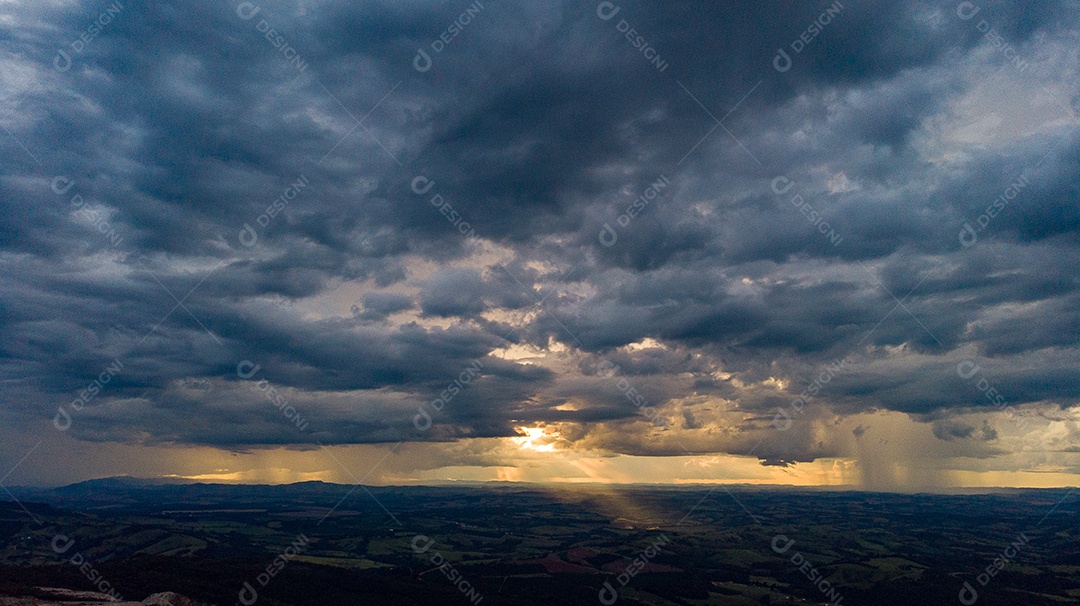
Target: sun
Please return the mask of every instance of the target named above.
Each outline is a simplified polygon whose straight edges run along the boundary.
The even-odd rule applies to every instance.
[[[516,427],[515,430],[525,435],[521,437],[511,438],[518,445],[521,450],[525,450],[537,452],[555,452],[555,443],[559,438],[558,432],[548,433],[544,426],[537,427]]]

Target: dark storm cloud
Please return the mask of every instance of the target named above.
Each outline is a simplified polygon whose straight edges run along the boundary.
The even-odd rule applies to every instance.
[[[955,3],[801,3],[766,7],[750,2],[669,6],[626,1],[605,21],[594,2],[491,3],[462,22],[467,3],[376,2],[333,4],[227,2],[193,5],[127,5],[76,52],[72,44],[109,5],[89,2],[69,7],[6,5],[9,26],[0,36],[7,91],[0,108],[5,162],[0,183],[0,374],[20,390],[3,405],[37,428],[116,359],[124,366],[74,423],[73,435],[85,440],[196,443],[224,446],[438,440],[515,435],[512,427],[545,422],[623,427],[629,435],[602,443],[625,452],[681,454],[673,442],[649,446],[635,426],[641,411],[595,369],[605,359],[654,407],[674,407],[685,396],[723,399],[748,415],[731,440],[692,447],[750,453],[755,431],[835,360],[852,360],[820,400],[841,415],[882,408],[929,416],[993,406],[977,388],[956,375],[957,362],[976,358],[1010,403],[1076,403],[1078,173],[1080,157],[1075,83],[1060,77],[1078,67],[1062,58],[1076,43],[1076,15],[1063,3],[980,3],[979,20],[962,19]],[[1019,77],[1024,95],[1061,94],[1037,124],[1007,114],[993,136],[968,135],[978,85]],[[782,465],[839,452],[801,428],[766,447],[766,463]],[[434,417],[431,432],[416,431],[412,416],[477,360],[482,375]],[[311,423],[311,432],[297,432],[236,365],[248,359]],[[566,351],[571,360],[558,368],[494,355],[506,348]],[[979,30],[982,18],[1031,66],[1021,73]],[[943,440],[992,435],[946,418],[933,428]],[[706,428],[710,417],[690,408],[670,412],[686,431]],[[667,62],[662,71],[624,35],[630,26]],[[981,216],[1022,175],[1020,194],[980,224]],[[974,246],[961,236],[964,223],[980,227]],[[773,67],[780,48],[791,57],[789,70]],[[415,69],[419,49],[431,56],[430,70]],[[1029,103],[1004,90],[1002,108]],[[71,57],[70,68],[56,69],[58,48]],[[363,287],[345,302],[343,284]]]
[[[412,309],[414,305],[412,298],[405,295],[391,293],[376,292],[367,294],[363,298],[363,306],[362,310],[358,307],[354,308],[354,312],[366,319],[383,319],[388,315],[398,312]]]

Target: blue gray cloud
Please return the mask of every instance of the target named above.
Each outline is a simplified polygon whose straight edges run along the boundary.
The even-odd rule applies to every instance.
[[[838,447],[801,440],[758,440],[777,408],[788,404],[832,362],[849,360],[818,400],[838,417],[876,410],[899,411],[930,423],[941,441],[994,440],[998,433],[950,418],[965,411],[992,410],[993,402],[955,371],[960,360],[976,360],[1011,403],[1071,408],[1080,396],[1077,263],[1080,259],[1080,89],[1077,85],[1078,14],[1071,2],[798,3],[770,8],[751,2],[658,6],[643,2],[318,2],[233,0],[202,5],[15,2],[3,5],[0,204],[0,374],[6,386],[0,416],[28,432],[51,431],[59,406],[73,413],[70,435],[87,442],[204,444],[227,448],[515,436],[515,426],[552,422],[574,427],[612,452],[680,454],[642,438],[641,411],[596,370],[605,360],[688,433],[708,427],[688,397],[724,403],[737,419],[713,442],[697,440],[693,450],[752,454],[772,463],[836,455]],[[421,432],[412,417],[476,361],[483,371]],[[268,401],[262,379],[310,421],[310,431],[296,431]],[[86,401],[80,395],[116,360],[123,366]],[[243,360],[261,367],[254,380],[237,374]]]

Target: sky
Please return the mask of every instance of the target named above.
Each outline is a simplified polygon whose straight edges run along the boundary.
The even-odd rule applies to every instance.
[[[1005,486],[1073,486],[1080,480],[1080,35],[1079,2],[763,2],[423,1],[216,0],[179,2],[0,0],[0,485],[54,485],[116,475],[275,483],[315,480],[376,485],[476,481],[790,484],[909,491]]]

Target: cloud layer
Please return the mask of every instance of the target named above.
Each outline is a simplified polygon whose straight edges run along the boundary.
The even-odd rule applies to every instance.
[[[1071,3],[819,3],[767,8],[751,2],[661,7],[642,2],[535,2],[522,6],[479,2],[229,2],[202,6],[15,2],[1,7],[3,166],[0,176],[0,416],[26,434],[55,432],[57,424],[79,442],[216,447],[229,450],[516,437],[520,427],[548,427],[555,447],[634,455],[739,454],[776,466],[831,457],[867,458],[847,421],[877,412],[900,412],[931,426],[943,457],[1001,458],[1027,451],[1009,441],[1010,410],[1067,423],[1080,395],[1079,288],[1080,170],[1079,17]],[[1077,446],[1064,436],[1051,451]]]

